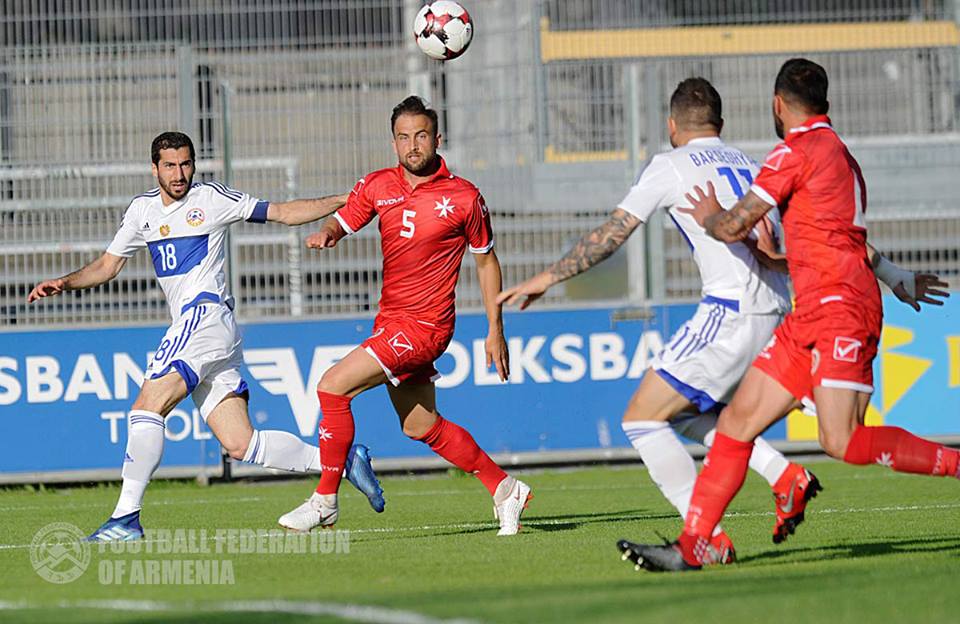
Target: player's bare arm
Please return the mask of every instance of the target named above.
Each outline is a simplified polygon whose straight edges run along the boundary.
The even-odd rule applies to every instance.
[[[500,264],[495,252],[492,248],[489,252],[482,254],[473,254],[476,263],[479,285],[489,326],[487,337],[485,341],[486,367],[494,365],[502,382],[509,378],[509,354],[504,336],[501,304],[496,300],[502,286],[502,274]]]
[[[313,249],[318,249],[331,248],[336,246],[337,242],[347,234],[337,219],[331,216],[327,218],[323,225],[319,231],[308,236],[305,241],[307,247]]]
[[[915,273],[901,268],[884,257],[881,253],[868,243],[867,248],[868,256],[876,277],[889,286],[897,298],[919,312],[921,308],[921,303],[942,306],[943,301],[934,297],[949,298],[949,293],[943,289],[947,288],[948,284],[944,282],[935,274],[923,273]]]
[[[520,307],[524,310],[534,301],[542,296],[551,286],[581,273],[600,263],[615,252],[641,223],[640,219],[617,207],[611,214],[607,221],[581,238],[567,254],[544,271],[528,280],[501,293],[497,298],[497,304],[515,305],[522,297],[526,297]]]
[[[107,282],[114,278],[125,265],[127,258],[104,252],[100,257],[74,272],[59,278],[44,281],[36,285],[28,296],[28,304],[45,297],[59,295],[64,291],[91,288]]]
[[[756,242],[751,238],[744,239],[744,243],[761,265],[771,270],[785,274],[789,272],[785,254],[780,253],[777,247],[772,228],[768,218],[764,217],[759,221],[754,229],[757,235]]]
[[[749,192],[742,198],[730,210],[724,211],[717,199],[713,184],[708,182],[706,191],[697,186],[685,196],[693,208],[676,208],[681,212],[692,215],[697,222],[714,238],[723,242],[732,242],[741,241],[747,237],[754,226],[773,206],[765,202],[753,192]]]
[[[299,199],[286,202],[270,203],[267,212],[267,220],[293,226],[311,222],[327,217],[346,204],[349,194],[333,195],[312,199]]]

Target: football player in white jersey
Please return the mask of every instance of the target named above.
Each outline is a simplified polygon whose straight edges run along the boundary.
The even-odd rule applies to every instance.
[[[684,195],[696,186],[713,188],[722,207],[731,208],[749,188],[759,167],[751,157],[721,141],[721,98],[711,84],[701,77],[681,81],[671,98],[668,128],[674,150],[654,156],[607,222],[583,237],[563,258],[538,275],[501,293],[497,301],[511,305],[520,301],[523,310],[554,285],[587,270],[611,255],[656,210],[664,208],[690,247],[702,278],[702,298],[695,315],[674,334],[642,379],[623,416],[622,427],[662,493],[685,518],[697,473],[695,465],[675,433],[708,445],[712,444],[717,412],[729,400],[757,353],[761,351],[790,307],[783,257],[776,252],[774,236],[779,225],[774,221],[762,223],[751,240],[730,244],[719,242],[708,235],[689,212],[690,203]],[[774,491],[777,518],[773,535],[775,544],[784,540],[803,519],[804,504],[821,488],[813,474],[790,461],[759,437],[749,464],[768,481]],[[719,526],[710,545],[714,562],[730,563],[735,557],[731,540]],[[893,284],[905,295],[901,281],[912,283],[913,274],[899,269]],[[916,300],[900,298],[917,308]]]
[[[233,459],[294,472],[320,472],[319,449],[288,432],[252,429],[247,410],[248,388],[239,371],[242,361],[241,338],[234,321],[233,302],[224,277],[224,239],[230,224],[244,220],[257,223],[278,222],[293,226],[321,219],[344,205],[347,195],[275,203],[260,200],[214,182],[193,183],[196,151],[188,135],[168,131],[155,138],[151,147],[152,171],[159,187],[134,198],[125,213],[119,230],[104,254],[74,273],[38,284],[27,297],[29,302],[71,290],[90,288],[111,281],[138,250],[148,247],[159,283],[170,307],[172,322],[148,365],[140,392],[129,413],[127,443],[122,472],[123,484],[117,505],[110,518],[88,539],[104,541],[139,539],[143,534],[139,513],[145,489],[161,460],[164,442],[164,417],[189,394],[212,432]],[[346,477],[363,492],[376,511],[383,511],[383,498],[365,447],[356,444],[351,451]]]

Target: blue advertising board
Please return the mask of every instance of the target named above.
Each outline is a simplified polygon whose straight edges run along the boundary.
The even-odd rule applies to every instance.
[[[483,345],[487,323],[482,315],[461,315],[449,351],[439,360],[438,405],[444,416],[467,427],[484,448],[490,452],[577,449],[627,445],[619,427],[621,413],[649,362],[676,328],[693,314],[694,305],[655,306],[636,320],[617,320],[634,316],[612,309],[510,312],[505,321],[511,358],[511,380],[502,384],[486,366]],[[0,342],[0,472],[43,472],[120,468],[126,437],[126,417],[148,359],[165,331],[163,327],[1,333]],[[901,425],[924,434],[960,433],[960,333],[956,321],[960,300],[951,301],[943,308],[928,308],[920,315],[888,297],[887,322],[876,367],[877,387],[870,413],[871,421]],[[314,389],[324,371],[370,334],[372,319],[252,323],[244,326],[244,376],[250,387],[250,417],[256,428],[287,430],[315,443],[320,412]],[[379,387],[353,401],[358,438],[382,458],[431,455],[427,446],[404,437],[384,389]],[[219,460],[219,447],[188,398],[168,418],[163,466],[215,465]],[[816,439],[815,421],[796,413],[767,432],[768,439]]]

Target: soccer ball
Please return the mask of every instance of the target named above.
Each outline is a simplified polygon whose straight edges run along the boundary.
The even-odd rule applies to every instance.
[[[465,9],[459,4],[451,0],[437,0],[422,7],[414,21],[414,34],[418,46],[429,57],[441,61],[450,60],[458,57],[466,51],[472,39],[473,33],[473,23]]]

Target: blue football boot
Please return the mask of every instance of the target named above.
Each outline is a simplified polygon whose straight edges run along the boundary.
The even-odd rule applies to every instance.
[[[85,541],[94,542],[131,541],[143,538],[144,531],[140,523],[140,512],[139,510],[117,518],[110,518],[94,532],[84,539]]]
[[[372,508],[379,513],[383,512],[385,507],[385,501],[383,497],[383,490],[374,472],[368,448],[360,444],[355,444],[351,448],[346,461],[345,470],[346,479],[367,497]]]

